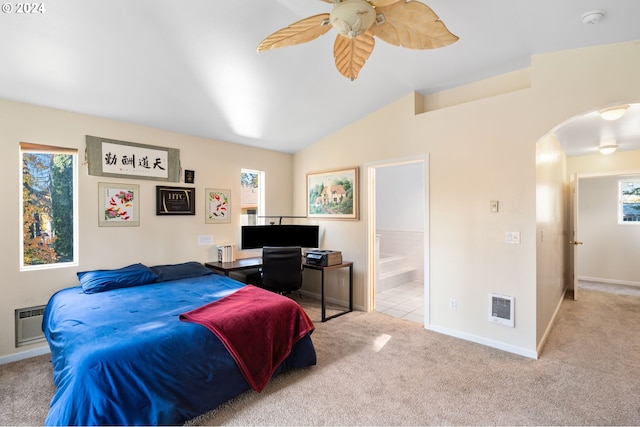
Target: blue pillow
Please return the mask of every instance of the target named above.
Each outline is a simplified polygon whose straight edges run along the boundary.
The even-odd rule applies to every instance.
[[[102,292],[114,289],[143,285],[155,282],[159,277],[147,267],[140,263],[136,263],[119,269],[107,270],[95,270],[82,272],[78,272],[77,274],[84,292],[88,294]]]
[[[212,274],[212,271],[199,262],[192,261],[179,264],[162,265],[153,266],[149,268],[158,276],[158,282],[161,282],[199,277],[205,275]]]

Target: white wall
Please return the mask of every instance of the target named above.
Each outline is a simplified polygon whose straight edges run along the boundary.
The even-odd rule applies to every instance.
[[[376,226],[378,230],[423,232],[424,207],[423,198],[423,164],[418,162],[399,165],[380,167],[376,169]]]
[[[198,246],[198,235],[213,235],[215,243],[238,242],[240,231],[240,169],[247,168],[266,171],[266,215],[292,215],[292,155],[184,135],[30,105],[0,100],[0,151],[0,179],[4,184],[0,189],[3,207],[0,211],[0,225],[3,237],[0,241],[0,256],[3,276],[0,287],[0,362],[10,360],[9,355],[43,346],[39,344],[16,349],[14,345],[14,309],[46,304],[50,296],[59,289],[78,285],[76,272],[96,268],[115,268],[138,262],[150,265],[194,260],[203,262],[215,259],[211,248]],[[155,186],[166,182],[88,176],[86,165],[81,165],[79,173],[79,267],[23,272],[19,272],[19,211],[20,170],[19,141],[65,147],[78,148],[82,163],[85,144],[85,135],[89,135],[180,149],[182,168],[196,171],[195,185],[168,183],[177,186],[192,186],[196,188],[196,216],[155,216]],[[98,182],[122,182],[140,184],[140,227],[98,227]],[[204,224],[204,189],[209,187],[231,189],[232,220],[231,224]]]
[[[424,237],[425,205],[424,172],[425,166],[423,162],[413,162],[386,166],[376,167],[375,176],[376,208],[375,212],[376,226],[376,233],[379,237],[379,254],[391,254],[404,256],[404,262],[401,266],[415,269],[409,276],[405,276],[406,280],[424,281]],[[378,285],[376,292],[385,289]]]
[[[619,283],[640,286],[640,224],[625,223],[620,225],[617,220],[618,214],[618,182],[621,177],[616,175],[601,177],[586,177],[579,180],[578,218],[579,230],[579,240],[584,243],[578,249],[578,257],[577,274],[580,279]]]
[[[294,211],[304,211],[304,177],[307,172],[339,167],[357,166],[389,159],[429,154],[430,166],[430,327],[435,330],[533,357],[537,356],[539,314],[555,309],[558,301],[537,301],[536,218],[536,142],[556,126],[576,114],[618,101],[640,98],[640,43],[631,42],[534,56],[528,73],[521,73],[519,77],[530,75],[529,84],[519,85],[520,89],[487,96],[482,81],[457,90],[456,95],[464,91],[466,98],[458,103],[448,101],[446,92],[438,95],[435,109],[416,115],[416,96],[412,93],[294,155]],[[361,194],[360,221],[324,221],[326,246],[342,250],[345,258],[355,261],[355,304],[369,308],[367,243],[374,238],[366,234],[365,220],[368,212],[366,194]],[[515,329],[488,323],[487,302],[490,291],[513,296],[516,300]],[[504,233],[508,231],[520,231],[522,240],[520,245],[504,244]],[[492,215],[489,211],[489,200],[500,200],[500,215]],[[450,310],[448,303],[450,298],[458,299],[457,311]],[[341,153],[330,158],[322,153]]]

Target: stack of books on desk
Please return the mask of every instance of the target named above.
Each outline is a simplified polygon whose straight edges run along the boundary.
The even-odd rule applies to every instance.
[[[231,262],[235,261],[235,254],[234,245],[230,244],[224,244],[217,247],[218,258],[218,262]]]

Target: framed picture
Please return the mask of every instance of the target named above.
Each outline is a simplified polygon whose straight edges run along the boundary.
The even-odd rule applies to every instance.
[[[156,215],[195,215],[195,188],[189,187],[180,187],[156,186]]]
[[[230,190],[207,188],[205,191],[205,205],[206,209],[205,218],[205,223],[231,223],[230,194]]]
[[[310,173],[307,174],[307,217],[312,218],[341,219],[358,219],[358,167],[352,168],[331,170],[327,171]]]
[[[185,174],[184,179],[185,179],[185,183],[188,183],[193,184],[195,180],[195,171],[191,170],[185,170]]]
[[[98,225],[101,227],[112,227],[139,226],[139,186],[134,184],[108,183],[100,182],[98,185],[98,192],[99,218]]]
[[[89,175],[112,177],[125,177],[129,179],[145,179],[159,181],[180,182],[180,149],[155,146],[86,135],[86,154]]]

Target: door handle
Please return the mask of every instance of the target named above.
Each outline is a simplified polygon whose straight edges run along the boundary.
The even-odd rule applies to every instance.
[[[578,246],[576,245],[581,245],[584,243],[580,241],[569,241],[569,243]]]

